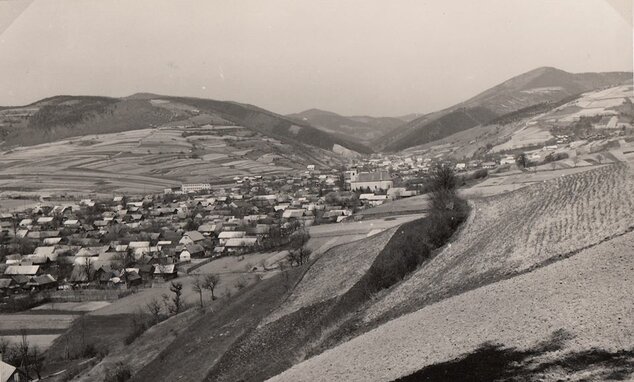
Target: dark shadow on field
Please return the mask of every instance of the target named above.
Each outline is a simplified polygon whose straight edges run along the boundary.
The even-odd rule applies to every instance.
[[[395,380],[395,382],[434,381],[434,382],[451,381],[473,382],[480,381],[507,381],[528,382],[555,375],[554,380],[580,372],[591,372],[587,378],[579,379],[583,381],[610,380],[625,380],[630,378],[634,372],[634,348],[612,352],[596,348],[578,352],[567,352],[563,354],[553,353],[564,349],[564,343],[572,337],[564,330],[560,330],[553,333],[550,339],[541,343],[534,347],[526,350],[519,350],[515,348],[486,342],[473,352],[453,360],[428,366],[412,374]]]

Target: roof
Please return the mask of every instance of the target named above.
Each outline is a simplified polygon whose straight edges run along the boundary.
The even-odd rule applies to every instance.
[[[98,247],[83,247],[77,252],[76,257],[89,257],[98,256],[102,253],[108,252],[109,246],[100,246]]]
[[[154,269],[154,274],[167,274],[176,273],[175,266],[175,264],[168,264],[164,265],[156,265]]]
[[[37,265],[9,265],[5,271],[4,275],[35,275],[39,270],[39,266]]]
[[[290,210],[288,209],[284,211],[283,216],[285,218],[298,218],[303,216],[305,212],[305,210],[303,209],[298,209]]]
[[[150,242],[148,241],[130,241],[128,247],[131,248],[143,248],[150,247]]]
[[[356,182],[365,182],[384,181],[388,181],[392,180],[389,174],[389,172],[385,171],[379,171],[377,172],[363,173],[359,173]]]
[[[9,381],[9,380],[15,372],[17,368],[13,366],[2,361],[0,361],[0,382],[5,382]]]
[[[9,288],[11,285],[13,281],[13,279],[0,279],[0,289]]]
[[[53,257],[57,258],[53,254],[55,250],[55,246],[40,246],[42,247],[37,247],[33,253],[34,255],[47,257],[50,259]]]
[[[247,232],[241,231],[224,231],[220,233],[219,233],[218,237],[219,239],[223,239],[240,238],[245,236]]]
[[[200,232],[196,231],[188,231],[183,235],[189,237],[192,241],[197,242],[195,241],[200,241],[204,240],[204,237]]]
[[[29,283],[27,284],[32,285],[44,285],[53,283],[57,282],[55,278],[49,274],[43,274],[45,275],[37,276],[33,277]]]

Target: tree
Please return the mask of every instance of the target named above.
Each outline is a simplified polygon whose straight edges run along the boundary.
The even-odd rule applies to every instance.
[[[213,274],[210,274],[206,275],[203,281],[202,287],[210,291],[212,300],[215,300],[216,298],[214,294],[214,290],[220,283],[220,279],[217,275]]]
[[[148,311],[152,318],[152,320],[153,324],[157,324],[160,320],[161,312],[161,305],[157,299],[153,299],[148,303],[146,305],[147,311]]]
[[[175,294],[172,300],[173,301],[175,313],[178,314],[182,309],[182,302],[181,298],[182,294],[183,284],[179,282],[171,282],[170,289],[171,292]]]
[[[91,280],[92,268],[93,268],[92,264],[92,260],[90,257],[86,257],[82,265],[83,270],[86,274],[87,282],[90,282]]]
[[[529,165],[529,161],[527,156],[526,153],[521,153],[517,155],[515,159],[517,166],[521,168],[527,168]]]
[[[458,181],[453,166],[444,165],[439,163],[435,165],[431,172],[428,186],[429,190],[431,207],[433,211],[440,211],[451,210],[453,209],[456,197],[456,189],[458,185]]]
[[[193,279],[192,284],[192,291],[199,294],[200,307],[202,308],[204,307],[203,300],[203,292],[204,288],[203,285],[203,281],[199,275],[195,275]]]

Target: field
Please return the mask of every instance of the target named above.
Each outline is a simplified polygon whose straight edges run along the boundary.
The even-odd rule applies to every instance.
[[[469,220],[452,245],[446,249],[372,307],[365,318],[370,321],[382,315],[414,309],[464,291],[530,270],[627,231],[633,226],[634,210],[634,180],[627,166],[619,164],[557,178],[502,195],[475,201]]]
[[[86,136],[33,146],[17,148],[0,153],[0,191],[15,192],[36,191],[40,194],[69,192],[132,193],[162,192],[164,188],[178,186],[183,182],[203,182],[218,183],[237,176],[278,174],[288,171],[290,167],[278,165],[268,160],[260,161],[259,156],[273,152],[294,162],[303,162],[292,154],[290,147],[271,139],[263,140],[256,136],[232,135],[236,129],[219,133],[215,129],[174,127],[136,130],[118,133]],[[260,153],[254,156],[247,153],[256,147]]]
[[[410,380],[450,381],[455,380],[496,380],[505,376],[529,380],[625,380],[632,376],[634,363],[631,305],[626,303],[634,292],[634,284],[623,281],[631,279],[634,233],[623,236],[583,251],[575,256],[520,276],[483,287],[439,302],[389,322],[361,336],[297,365],[276,377],[271,381],[390,381],[417,372]]]
[[[263,324],[274,321],[285,315],[292,313],[302,308],[334,298],[348,291],[368,270],[382,249],[394,234],[397,228],[391,228],[364,240],[356,241],[333,248],[320,257],[310,268],[288,298],[279,308],[266,318]]]
[[[362,215],[366,217],[371,217],[374,215],[385,215],[383,216],[425,212],[428,208],[428,199],[427,195],[419,195],[415,196],[386,202],[378,206],[358,212],[358,215]]]
[[[29,343],[36,346],[41,350],[45,350],[50,347],[54,340],[67,331],[68,329],[81,314],[95,310],[108,305],[108,302],[97,301],[77,303],[73,302],[63,303],[47,303],[21,313],[0,315],[0,337],[4,338],[14,343],[21,342],[21,331],[24,330],[27,335],[27,339]]]

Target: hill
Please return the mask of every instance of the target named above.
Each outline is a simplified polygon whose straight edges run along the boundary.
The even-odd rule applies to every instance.
[[[353,141],[369,142],[377,138],[386,134],[403,123],[403,119],[387,117],[353,116],[342,116],[332,112],[316,109],[312,109],[286,116],[294,120],[307,123],[328,133]]]
[[[409,277],[360,310],[363,318],[346,325],[346,329],[324,334],[339,341],[339,345],[299,364],[273,379],[277,381],[330,380],[421,380],[555,380],[573,374],[591,376],[592,380],[609,380],[619,374],[623,380],[634,373],[634,339],[630,329],[629,308],[619,302],[633,291],[629,284],[632,275],[631,258],[634,209],[634,178],[629,166],[618,164],[554,179],[499,196],[473,200],[472,215],[452,242]]]
[[[450,135],[488,122],[496,118],[537,104],[555,102],[580,93],[605,87],[617,85],[631,79],[632,72],[586,73],[570,73],[554,68],[542,67],[512,78],[465,101],[449,108],[422,116],[411,121],[375,140],[372,146],[377,150],[397,151],[410,147],[435,141]]]
[[[269,137],[279,139],[287,143],[300,143],[331,151],[336,144],[358,152],[369,152],[367,148],[357,143],[332,136],[303,122],[298,122],[255,106],[233,102],[194,98],[164,96],[142,93],[125,98],[90,97],[84,96],[58,96],[45,99],[23,107],[6,107],[0,110],[0,138],[6,146],[46,143],[69,137],[143,129],[151,127],[181,125],[186,126],[219,125],[231,125],[242,126]]]

